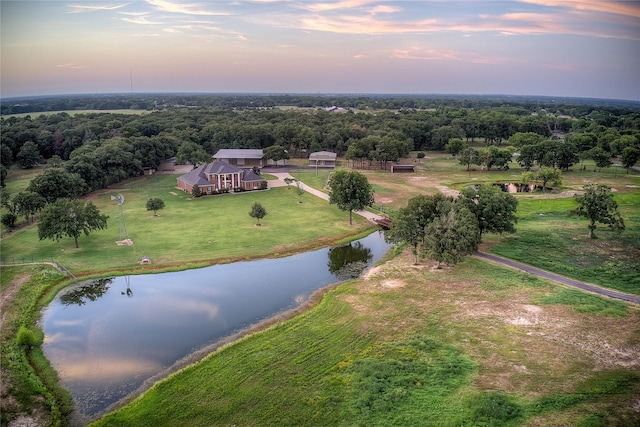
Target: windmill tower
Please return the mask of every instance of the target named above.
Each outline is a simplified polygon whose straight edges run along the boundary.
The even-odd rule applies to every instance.
[[[119,230],[118,243],[126,241],[129,241],[129,236],[127,231],[123,213],[124,196],[120,193],[116,196],[111,196],[111,200],[117,200],[119,208]]]

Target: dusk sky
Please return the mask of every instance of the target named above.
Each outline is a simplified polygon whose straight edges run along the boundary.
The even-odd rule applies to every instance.
[[[1,97],[36,95],[90,93],[167,92],[482,94],[542,95],[640,100],[640,1],[571,0],[471,1],[392,1],[358,0],[327,1],[277,0],[185,2],[170,0],[125,1],[1,1]]]

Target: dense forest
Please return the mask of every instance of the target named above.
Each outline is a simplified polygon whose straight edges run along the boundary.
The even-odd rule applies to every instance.
[[[165,159],[176,156],[179,163],[200,163],[221,148],[257,148],[280,147],[293,157],[307,157],[309,152],[327,150],[336,152],[360,167],[385,166],[416,151],[446,150],[460,158],[460,165],[505,168],[514,161],[527,170],[533,167],[552,167],[566,170],[584,159],[593,159],[598,167],[607,167],[615,158],[626,167],[634,166],[640,156],[640,104],[632,102],[549,98],[410,96],[197,95],[106,95],[96,96],[45,97],[3,100],[0,122],[0,154],[3,186],[9,166],[29,168],[46,162],[45,172],[29,187],[32,191],[53,199],[48,189],[60,187],[55,182],[73,183],[73,192],[58,197],[81,195],[155,168]],[[88,110],[117,110],[131,110],[132,114],[116,112],[84,112]],[[339,112],[328,110],[332,106],[340,107]]]

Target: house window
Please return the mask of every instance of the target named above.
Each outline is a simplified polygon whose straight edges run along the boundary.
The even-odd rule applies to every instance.
[[[243,158],[238,158],[237,161],[237,165],[242,166],[240,165],[245,165],[245,159]]]
[[[211,193],[212,192],[212,188],[210,187],[208,187],[208,193]]]

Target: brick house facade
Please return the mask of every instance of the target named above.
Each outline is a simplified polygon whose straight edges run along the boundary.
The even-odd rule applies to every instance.
[[[197,168],[184,175],[177,178],[177,187],[186,192],[191,193],[195,184],[198,186],[203,194],[213,194],[222,191],[235,191],[239,189],[246,191],[261,189],[265,188],[266,181],[259,175],[250,169],[242,169],[225,162],[217,161]]]

